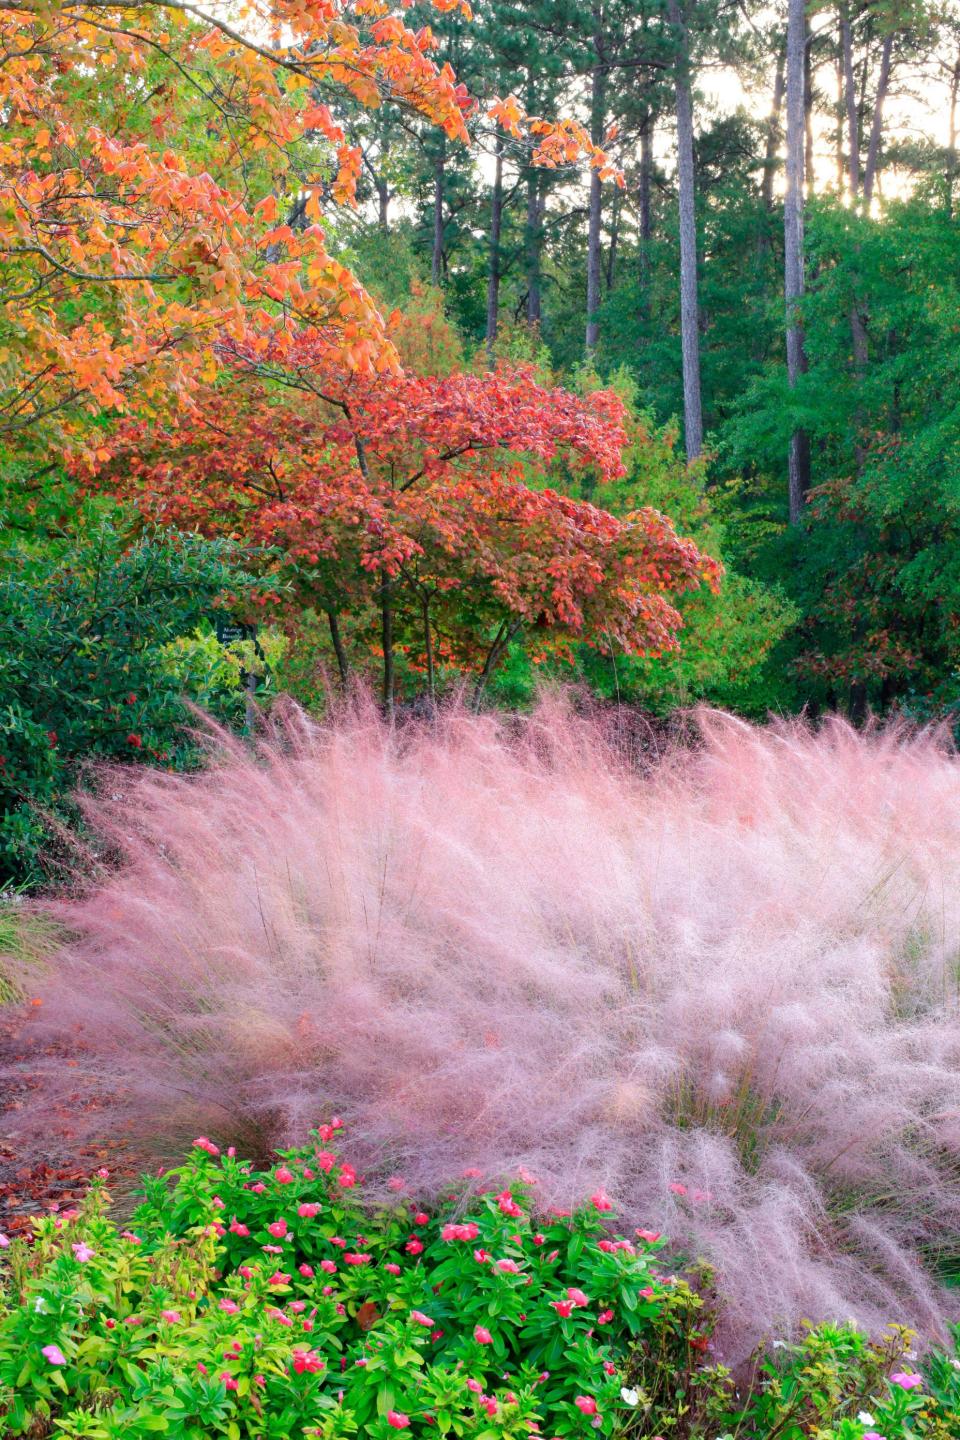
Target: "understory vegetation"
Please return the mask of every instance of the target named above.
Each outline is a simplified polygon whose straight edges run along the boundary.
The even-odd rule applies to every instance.
[[[110,1218],[106,1171],[96,1179],[82,1206],[36,1222],[33,1244],[8,1244],[9,1285],[0,1310],[0,1406],[9,1434],[112,1440],[167,1434],[183,1437],[350,1437],[359,1431],[386,1440],[396,1431],[507,1440],[532,1434],[686,1437],[725,1430],[749,1439],[779,1435],[849,1440],[882,1431],[888,1440],[948,1440],[960,1419],[960,1347],[929,1355],[917,1370],[908,1333],[895,1329],[872,1345],[850,1327],[821,1327],[764,1362],[757,1356],[737,1380],[714,1354],[710,1305],[680,1276],[663,1273],[664,1236],[638,1228],[628,1240],[612,1228],[612,1201],[600,1190],[572,1214],[541,1209],[533,1175],[501,1188],[470,1178],[436,1208],[422,1209],[402,1176],[391,1176],[387,1206],[364,1206],[357,1172],[340,1154],[342,1122],[336,1117],[299,1150],[285,1151],[263,1172],[199,1136],[185,1165],[145,1184],[140,1204],[123,1230]]]

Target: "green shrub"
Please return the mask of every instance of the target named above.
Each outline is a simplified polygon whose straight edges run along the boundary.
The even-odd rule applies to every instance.
[[[203,648],[195,634],[225,594],[236,596],[253,586],[231,546],[190,536],[148,534],[131,543],[105,521],[61,556],[19,545],[4,555],[0,576],[0,880],[34,883],[43,876],[42,857],[54,824],[75,819],[69,800],[85,761],[107,759],[183,766],[192,763],[196,750],[184,729],[186,696],[229,722],[244,716],[238,669],[225,663],[212,640]],[[193,636],[192,650],[181,648]]]
[[[630,1243],[613,1235],[603,1193],[573,1215],[537,1216],[527,1183],[449,1198],[428,1214],[406,1196],[399,1180],[389,1203],[364,1203],[354,1170],[329,1149],[338,1121],[261,1172],[201,1138],[183,1167],[143,1183],[142,1202],[125,1228],[112,1221],[103,1171],[80,1208],[34,1221],[34,1240],[0,1244],[0,1434],[138,1440],[151,1436],[348,1440],[358,1434],[386,1440],[396,1431],[487,1440],[605,1436],[625,1440],[872,1440],[955,1440],[960,1431],[960,1358],[934,1354],[918,1370],[902,1328],[875,1345],[849,1327],[820,1327],[795,1346],[777,1345],[750,1376],[734,1378],[711,1352],[715,1311],[710,1296],[656,1269],[662,1238],[643,1231]]]

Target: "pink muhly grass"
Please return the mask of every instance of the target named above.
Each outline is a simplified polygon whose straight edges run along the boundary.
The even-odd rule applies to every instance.
[[[221,735],[208,771],[192,778],[142,770],[104,786],[88,815],[123,864],[88,893],[55,909],[76,937],[52,967],[41,1016],[80,1056],[93,1083],[109,1086],[130,1125],[172,1146],[204,1130],[223,1143],[284,1145],[339,1108],[348,1122],[344,1153],[368,1179],[403,1176],[409,1193],[435,1197],[466,1171],[508,1184],[523,1165],[537,1175],[537,1209],[584,1200],[617,1206],[619,1227],[654,1226],[689,1255],[706,1255],[719,1270],[730,1353],[806,1317],[910,1322],[928,1336],[942,1329],[949,1301],[920,1261],[960,1234],[960,969],[960,766],[938,736],[781,724],[759,729],[719,713],[698,715],[699,739],[639,766],[594,722],[549,699],[529,719],[478,717],[454,710],[434,723],[391,729],[362,705],[319,727],[291,709],[256,753]]]

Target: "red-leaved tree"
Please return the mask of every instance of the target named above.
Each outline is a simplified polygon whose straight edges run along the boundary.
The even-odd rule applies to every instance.
[[[651,508],[620,518],[546,487],[551,466],[591,467],[602,482],[622,474],[623,410],[618,397],[603,391],[584,397],[538,384],[528,368],[424,377],[406,370],[376,375],[351,370],[332,357],[329,347],[306,337],[273,373],[270,354],[234,350],[235,382],[200,390],[194,408],[159,425],[130,420],[121,427],[91,483],[135,504],[149,520],[215,535],[229,534],[271,550],[272,563],[296,601],[326,615],[342,680],[355,662],[344,640],[344,618],[363,643],[363,660],[382,654],[382,688],[387,707],[394,703],[396,651],[403,646],[433,693],[438,655],[483,686],[514,640],[526,633],[542,651],[561,649],[577,638],[632,654],[657,654],[676,647],[680,620],[671,597],[703,582],[716,585],[720,568]]]

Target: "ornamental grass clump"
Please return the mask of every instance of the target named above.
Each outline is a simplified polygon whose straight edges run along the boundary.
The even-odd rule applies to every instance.
[[[492,1178],[529,1168],[546,1207],[606,1191],[632,1225],[664,1230],[688,1258],[708,1257],[724,1299],[723,1346],[741,1356],[759,1336],[794,1331],[802,1319],[914,1324],[926,1338],[940,1334],[954,1306],[944,1285],[960,1256],[960,768],[938,736],[781,724],[758,729],[721,714],[701,713],[698,740],[639,758],[617,743],[616,730],[549,701],[522,721],[451,711],[434,722],[392,729],[362,704],[320,727],[291,710],[255,753],[220,735],[208,770],[194,779],[152,772],[105,783],[88,817],[123,863],[85,894],[54,909],[73,934],[40,994],[47,1030],[74,1047],[80,1066],[48,1074],[51,1102],[83,1076],[111,1096],[131,1131],[170,1145],[187,1130],[266,1149],[299,1139],[334,1105],[349,1118],[358,1161],[371,1177],[399,1174],[422,1195],[436,1195],[467,1167]]]

